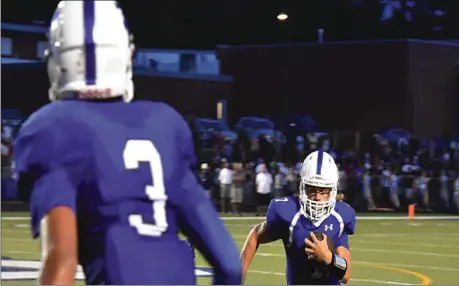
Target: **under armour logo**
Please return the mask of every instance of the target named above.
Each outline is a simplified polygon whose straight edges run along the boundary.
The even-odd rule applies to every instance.
[[[325,225],[325,231],[333,230],[333,224],[329,224],[331,225]]]

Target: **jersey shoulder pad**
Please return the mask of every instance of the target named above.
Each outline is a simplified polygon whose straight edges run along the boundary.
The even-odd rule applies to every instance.
[[[81,148],[75,148],[77,141],[73,140],[72,134],[78,133],[78,126],[73,122],[72,117],[64,102],[53,102],[41,108],[32,114],[24,123],[19,131],[14,143],[14,157],[15,167],[18,172],[24,172],[31,167],[47,168],[59,161],[63,162],[70,157],[75,155]],[[78,146],[81,147],[81,142],[78,142]]]
[[[348,204],[342,201],[338,201],[335,207],[335,211],[342,217],[346,230],[349,234],[353,234],[355,231],[356,217],[355,210]]]
[[[156,120],[160,120],[165,123],[166,122],[174,130],[179,133],[177,134],[181,143],[184,143],[184,141],[192,140],[192,135],[187,123],[184,119],[180,113],[171,106],[163,102],[145,101],[138,101],[137,103],[145,105],[151,107],[152,117]]]
[[[148,108],[151,112],[153,116],[157,116],[164,117],[163,119],[184,121],[183,120],[183,118],[173,107],[166,103],[158,101],[139,100],[132,103],[130,104],[135,104],[144,108]]]
[[[30,115],[24,123],[22,124],[19,135],[27,135],[31,133],[35,133],[38,131],[51,126],[56,123],[56,120],[59,120],[63,113],[61,108],[59,108],[60,102],[54,102],[46,105],[42,107]]]
[[[276,213],[276,215],[280,218],[285,221],[290,222],[298,211],[299,210],[297,201],[294,197],[290,196],[286,196],[284,197],[277,197],[272,199],[269,206],[269,210]]]
[[[171,106],[165,103],[161,102],[154,102],[156,113],[159,116],[155,120],[161,120],[161,122],[167,122],[167,123],[171,130],[175,130],[175,137],[177,142],[178,150],[181,155],[184,161],[190,168],[196,165],[197,160],[194,149],[193,136],[188,124],[180,114]]]

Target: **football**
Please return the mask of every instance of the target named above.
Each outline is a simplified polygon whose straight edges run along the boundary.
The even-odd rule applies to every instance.
[[[331,252],[336,253],[336,249],[333,241],[331,237],[329,235],[328,238],[328,245]],[[317,232],[313,232],[318,240],[321,241],[325,238],[324,237],[323,233]],[[309,236],[309,240],[313,241],[312,240],[311,236]]]
[[[313,232],[316,237],[319,241],[322,241],[324,238],[323,234],[318,232]],[[312,238],[311,239],[312,241]]]

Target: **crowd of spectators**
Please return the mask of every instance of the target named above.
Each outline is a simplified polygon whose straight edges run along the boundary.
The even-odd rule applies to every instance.
[[[240,214],[244,211],[255,211],[257,215],[263,215],[272,197],[288,195],[297,192],[299,179],[298,175],[302,160],[312,151],[320,148],[330,153],[338,163],[340,175],[339,191],[345,194],[345,200],[358,210],[405,210],[409,204],[415,204],[420,210],[444,212],[459,212],[459,142],[449,142],[445,145],[427,144],[416,139],[400,142],[389,142],[375,138],[359,148],[340,148],[326,135],[319,138],[307,133],[301,143],[294,144],[271,142],[263,138],[256,140],[247,140],[242,133],[238,139],[232,143],[219,138],[214,139],[214,146],[210,151],[211,156],[202,156],[202,148],[197,144],[197,152],[200,159],[197,175],[202,185],[221,212]],[[2,178],[13,178],[14,173],[11,168],[13,147],[12,143],[14,132],[2,126]]]
[[[275,142],[259,142],[255,148],[250,144],[246,146],[238,140],[232,144],[225,142],[215,149],[212,161],[200,165],[199,178],[210,196],[220,208],[222,212],[232,212],[239,214],[244,210],[255,209],[258,216],[264,212],[270,198],[295,193],[298,189],[298,174],[302,161],[309,152],[321,148],[331,153],[338,163],[340,175],[339,191],[344,193],[348,203],[360,210],[405,210],[409,204],[416,204],[418,211],[459,212],[459,145],[452,144],[441,149],[436,146],[427,146],[416,139],[405,142],[391,143],[375,139],[372,145],[360,152],[351,149],[341,150],[333,145],[327,137],[311,140],[307,135],[302,151],[295,145],[296,159],[292,160],[292,155],[287,161],[283,155],[291,152],[284,150],[276,154],[277,146]],[[314,144],[307,144],[308,140]]]

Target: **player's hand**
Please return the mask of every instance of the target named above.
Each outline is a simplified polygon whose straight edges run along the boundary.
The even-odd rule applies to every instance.
[[[323,234],[323,240],[319,241],[313,232],[311,232],[310,236],[312,239],[312,241],[308,238],[305,239],[306,246],[305,251],[308,255],[308,259],[314,259],[318,261],[327,265],[331,263],[332,261],[332,255],[333,255],[329,248],[328,242],[328,238],[326,234]]]

